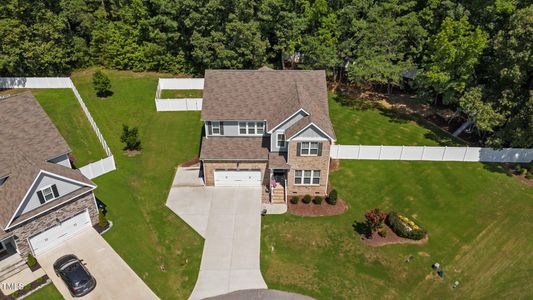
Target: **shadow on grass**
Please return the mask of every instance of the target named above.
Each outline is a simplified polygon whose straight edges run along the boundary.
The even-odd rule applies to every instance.
[[[503,174],[507,175],[508,177],[512,177],[513,175],[509,169],[504,166],[506,165],[499,163],[489,163],[485,162],[481,164],[483,164],[483,168],[491,172]]]
[[[379,107],[377,106],[379,105],[368,100],[363,99],[359,97],[355,97],[349,93],[347,92],[340,91],[336,91],[335,95],[333,97],[334,101],[342,105],[342,106],[363,111],[375,108]]]
[[[368,237],[372,235],[372,233],[370,228],[366,222],[360,222],[356,220],[352,225],[352,226],[357,233],[366,237]]]

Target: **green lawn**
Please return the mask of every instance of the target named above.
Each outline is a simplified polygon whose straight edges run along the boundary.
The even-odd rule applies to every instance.
[[[437,127],[425,121],[415,117],[409,117],[394,113],[389,110],[372,108],[368,102],[358,102],[348,101],[343,97],[331,93],[329,96],[330,116],[336,133],[338,144],[392,145],[419,146],[447,145],[448,146],[461,145],[462,143]]]
[[[202,98],[203,94],[203,90],[162,90],[161,93],[161,99],[167,99],[186,98]]]
[[[32,92],[67,142],[75,159],[75,166],[81,167],[91,162],[97,161],[106,156],[106,154],[81,107],[70,89],[34,89]]]
[[[25,298],[25,299],[32,300],[60,300],[64,298],[62,296],[55,286],[51,283],[37,291]]]
[[[491,298],[526,298],[532,294],[533,242],[529,235],[533,227],[533,189],[504,174],[497,165],[472,163],[377,161],[346,161],[341,161],[340,169],[330,175],[331,183],[350,207],[343,216],[308,218],[286,215],[264,217],[262,224],[261,270],[270,288],[299,292],[319,299],[392,298],[408,299]],[[362,110],[343,107],[331,100],[330,109],[339,143],[429,145],[437,144],[430,130],[419,126],[415,122],[399,123],[391,119],[391,114],[374,109]],[[391,245],[379,248],[371,248],[363,244],[352,226],[355,220],[362,221],[366,210],[375,207],[403,212],[412,216],[429,231],[429,242],[424,245]],[[438,279],[430,267],[435,262],[439,262],[445,270],[445,279]],[[450,286],[454,280],[460,281],[460,287],[454,290]],[[403,260],[412,254],[416,258],[408,263]]]
[[[186,299],[194,286],[198,274],[203,245],[203,240],[178,217],[164,206],[173,177],[175,166],[194,157],[198,153],[202,127],[199,118],[200,112],[155,112],[154,97],[159,74],[110,71],[106,72],[111,80],[113,95],[105,100],[96,97],[92,88],[91,69],[71,75],[73,80],[114,154],[117,165],[117,170],[93,180],[98,185],[96,196],[109,206],[109,218],[114,222],[114,228],[103,236],[161,299]],[[138,127],[143,148],[141,154],[129,158],[122,150],[124,146],[119,142],[123,124]]]

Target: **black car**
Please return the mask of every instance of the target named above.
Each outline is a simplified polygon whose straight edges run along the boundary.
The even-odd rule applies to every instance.
[[[83,263],[83,261],[79,259],[73,254],[63,256],[56,260],[53,266],[57,276],[61,277],[67,286],[70,292],[73,297],[80,297],[85,295],[92,291],[96,286],[96,280],[89,272]]]

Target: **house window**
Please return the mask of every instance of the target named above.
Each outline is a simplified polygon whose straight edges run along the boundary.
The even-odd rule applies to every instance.
[[[215,135],[220,135],[221,131],[220,124],[220,122],[216,121],[218,122],[213,122],[211,123],[212,129],[212,134]]]
[[[320,183],[320,170],[296,170],[295,173],[295,184],[298,185],[319,185]]]
[[[302,142],[301,145],[301,155],[313,156],[317,156],[319,151],[319,142]]]
[[[286,147],[285,134],[283,133],[278,133],[277,136],[277,147],[280,148],[284,148]]]
[[[55,185],[51,185],[40,190],[38,194],[40,193],[39,198],[40,202],[43,203],[53,200],[59,196],[57,191],[57,187]]]
[[[239,122],[239,134],[242,135],[262,135],[264,132],[264,122]]]

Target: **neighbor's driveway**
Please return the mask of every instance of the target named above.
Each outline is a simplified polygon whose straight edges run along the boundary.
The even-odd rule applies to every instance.
[[[73,254],[84,261],[88,269],[95,278],[97,282],[96,288],[86,296],[78,299],[159,299],[149,288],[111,247],[94,229],[90,228],[80,233],[75,237],[63,242],[62,245],[37,257],[38,261],[65,299],[73,299],[70,294],[65,284],[60,278],[56,276],[53,268],[53,264],[60,256],[68,254]]]
[[[197,187],[173,185],[167,200],[167,206],[182,218],[205,238],[204,246],[199,275],[190,299],[201,299],[243,289],[266,289],[267,287],[260,271],[261,188],[241,187],[237,188],[223,187]]]

